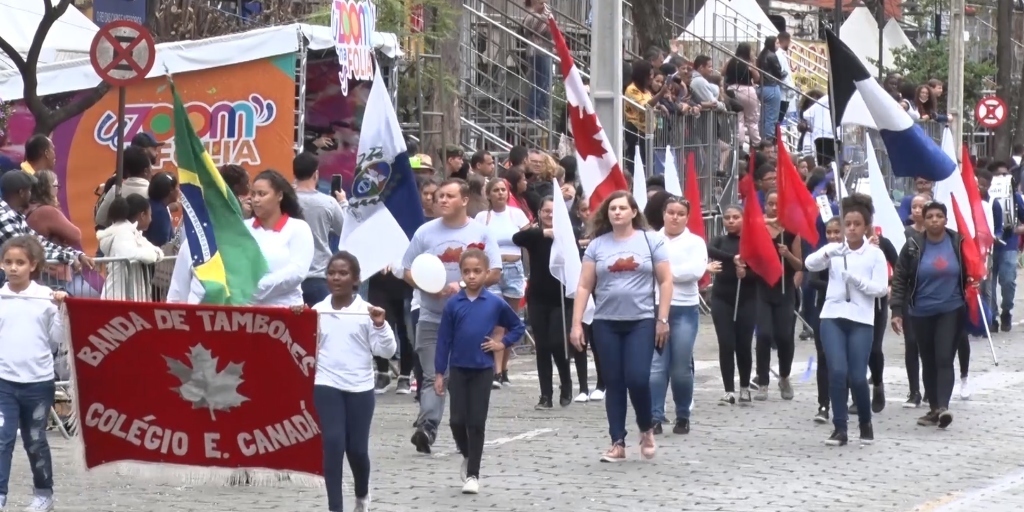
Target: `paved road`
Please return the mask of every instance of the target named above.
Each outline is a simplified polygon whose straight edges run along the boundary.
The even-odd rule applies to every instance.
[[[616,465],[600,464],[597,458],[608,442],[602,403],[592,403],[544,412],[532,410],[538,394],[532,356],[513,360],[513,387],[494,393],[483,465],[482,494],[472,497],[460,495],[459,461],[449,436],[441,435],[432,456],[417,455],[408,441],[416,408],[410,398],[387,394],[378,401],[372,444],[374,467],[372,486],[375,511],[447,511],[457,507],[497,511],[634,511],[673,510],[704,511],[1017,511],[1024,503],[1024,446],[1021,442],[1024,403],[1024,324],[1011,333],[995,335],[1000,366],[994,367],[985,340],[972,342],[972,400],[953,403],[955,422],[947,432],[917,427],[913,422],[923,411],[899,408],[906,390],[902,340],[890,333],[885,346],[890,404],[875,420],[876,445],[830,448],[822,445],[831,428],[811,422],[816,407],[814,381],[798,382],[814,345],[809,342],[798,343],[795,401],[782,401],[774,390],[769,401],[748,407],[723,407],[715,404],[722,391],[717,363],[717,350],[709,320],[704,317],[698,339],[696,399],[691,435],[660,437],[657,459],[647,462],[636,460]],[[303,488],[189,486],[181,482],[159,483],[133,475],[81,471],[75,462],[73,441],[53,440],[59,511],[232,512],[326,510],[325,498],[321,489]],[[14,505],[23,505],[32,485],[22,449],[17,448],[10,496]],[[636,425],[630,425],[631,454],[635,457]],[[346,506],[351,507],[351,491],[346,483]],[[1018,307],[1017,319],[1024,318],[1024,308]]]

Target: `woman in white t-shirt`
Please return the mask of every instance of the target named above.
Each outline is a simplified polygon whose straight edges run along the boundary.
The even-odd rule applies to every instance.
[[[501,281],[488,290],[503,297],[518,315],[520,303],[525,294],[526,281],[522,259],[522,250],[512,240],[514,234],[528,227],[530,223],[522,209],[508,206],[509,192],[508,183],[503,179],[492,179],[487,185],[485,192],[490,204],[490,209],[477,214],[475,220],[485,225],[492,237],[498,244],[502,260]],[[508,358],[505,352],[496,353],[495,377],[494,388],[509,384],[507,369]]]

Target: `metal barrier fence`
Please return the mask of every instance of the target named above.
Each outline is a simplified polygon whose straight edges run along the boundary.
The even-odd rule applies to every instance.
[[[166,299],[174,262],[174,256],[169,256],[156,263],[150,264],[133,261],[127,258],[115,258],[103,257],[95,259],[96,264],[93,269],[82,269],[78,273],[68,264],[53,261],[49,261],[40,278],[40,283],[55,290],[62,290],[75,297],[142,302],[158,302]]]

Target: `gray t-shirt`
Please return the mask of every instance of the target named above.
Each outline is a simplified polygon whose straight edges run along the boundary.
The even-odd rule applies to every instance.
[[[314,254],[307,278],[325,278],[327,264],[332,254],[329,239],[330,234],[340,235],[342,231],[344,214],[341,207],[335,198],[317,191],[297,190],[297,196],[304,217],[312,232],[314,241]]]
[[[470,246],[483,250],[488,257],[491,269],[502,269],[501,256],[498,245],[489,234],[486,226],[469,218],[467,224],[459,228],[448,228],[440,218],[429,221],[417,229],[403,258],[402,265],[408,271],[411,267],[414,259],[421,254],[433,254],[443,262],[447,272],[447,283],[461,282],[461,275],[459,261],[464,251]],[[447,299],[432,294],[422,293],[420,307],[420,321],[439,322]]]
[[[594,262],[596,269],[596,283],[593,293],[596,307],[594,318],[604,320],[634,320],[654,317],[654,290],[656,283],[654,268],[655,264],[668,260],[668,253],[663,236],[658,233],[637,231],[629,238],[617,241],[612,233],[602,235],[592,240],[585,251],[584,261]]]

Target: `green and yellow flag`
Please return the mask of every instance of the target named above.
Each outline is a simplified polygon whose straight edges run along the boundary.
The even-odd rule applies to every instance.
[[[174,105],[175,150],[185,223],[185,233],[195,274],[206,290],[202,303],[218,305],[250,305],[260,279],[268,272],[268,266],[260,248],[244,222],[240,203],[226,184],[190,123],[185,107],[172,82],[171,87]],[[230,260],[230,267],[224,264]]]

